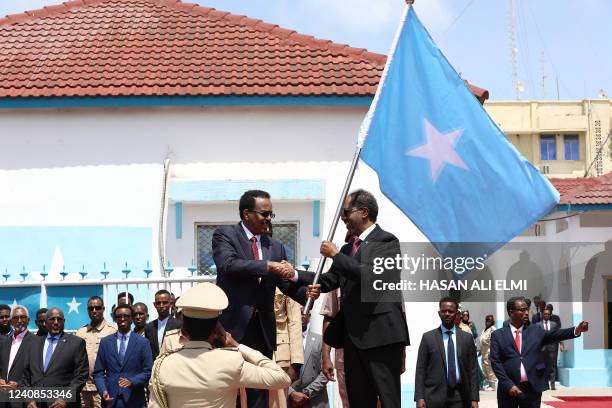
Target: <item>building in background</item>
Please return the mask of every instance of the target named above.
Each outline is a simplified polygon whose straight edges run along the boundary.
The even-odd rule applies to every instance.
[[[597,177],[612,171],[612,102],[608,98],[598,100],[564,101],[489,101],[484,105],[487,111],[517,149],[542,172],[550,177]]]

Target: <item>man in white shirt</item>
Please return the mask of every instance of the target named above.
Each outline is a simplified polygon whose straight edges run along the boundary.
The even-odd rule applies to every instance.
[[[154,306],[158,314],[158,318],[153,321],[148,323],[145,327],[145,336],[150,342],[153,355],[153,359],[157,358],[164,336],[167,331],[181,328],[181,322],[170,315],[172,304],[170,292],[164,289],[163,289],[156,292],[154,299]]]
[[[11,322],[14,329],[11,335],[0,339],[0,390],[16,389],[23,374],[23,364],[24,360],[23,356],[28,352],[32,341],[36,340],[37,336],[29,332],[27,329],[29,322],[29,314],[27,308],[18,304],[11,310]]]

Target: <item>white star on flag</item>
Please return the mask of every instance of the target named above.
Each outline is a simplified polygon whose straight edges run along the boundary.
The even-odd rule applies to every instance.
[[[455,130],[444,134],[438,131],[428,120],[423,118],[426,137],[426,143],[418,147],[406,151],[405,155],[424,158],[430,161],[431,174],[434,184],[446,165],[450,164],[469,171],[469,168],[457,153],[454,147],[456,143],[463,133],[463,129]]]
[[[13,309],[19,304],[16,302],[16,298],[14,298],[14,300],[11,306],[11,309]]]
[[[75,312],[79,315],[79,311],[78,307],[83,303],[76,302],[76,298],[74,296],[71,303],[66,303],[69,308],[68,314],[74,311]]]

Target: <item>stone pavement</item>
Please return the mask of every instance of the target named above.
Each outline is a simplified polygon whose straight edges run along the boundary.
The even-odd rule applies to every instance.
[[[542,408],[551,407],[545,404],[545,401],[560,401],[556,398],[554,398],[555,395],[578,396],[584,395],[593,396],[612,396],[612,387],[605,388],[577,387],[573,387],[569,388],[558,385],[556,391],[549,390],[543,393],[542,402]],[[480,400],[479,408],[497,408],[496,391],[480,391]]]

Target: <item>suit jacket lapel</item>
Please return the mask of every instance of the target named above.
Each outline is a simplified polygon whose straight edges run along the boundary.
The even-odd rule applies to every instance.
[[[239,242],[244,254],[246,255],[246,259],[254,260],[253,253],[251,247],[251,243],[248,238],[241,223],[238,223],[235,227],[236,233],[238,237]]]
[[[519,354],[521,354],[516,345],[513,333],[514,329],[515,330],[513,326],[509,324],[508,328],[504,329],[504,335],[508,338],[509,338],[511,344],[515,351]],[[522,336],[524,333],[523,331]]]
[[[7,372],[7,378],[14,364],[15,364],[15,362],[22,358],[23,352],[24,354],[24,349],[28,349],[30,347],[28,343],[29,343],[29,336],[34,336],[28,331],[26,331],[26,333],[23,338],[18,351],[16,354],[12,364],[11,367],[8,367]],[[6,361],[8,362],[10,357],[10,349],[7,349],[8,353],[6,357]]]
[[[58,340],[52,355],[48,366],[46,371],[44,372],[48,372],[52,369],[54,362],[58,359],[62,349],[64,346],[66,342],[65,333],[64,334],[63,332]]]
[[[442,330],[439,327],[436,331],[434,336],[437,347],[441,355],[443,363],[443,366],[445,374],[445,379],[447,376],[447,364],[446,351],[444,347]]]
[[[261,246],[262,250],[263,260],[269,260],[270,258],[270,242],[271,244],[269,237],[265,236],[261,236]]]
[[[374,229],[368,234],[358,248],[355,257],[360,260],[362,249],[371,241],[372,241],[376,242],[376,238],[382,230],[377,224]],[[350,248],[349,250],[349,255],[350,253]]]
[[[153,327],[154,325],[153,341],[159,353],[160,346],[158,340],[159,318],[154,321]]]
[[[122,363],[119,359],[119,354],[117,349],[117,356],[119,361],[119,365],[123,368],[130,357],[132,353],[133,348],[135,347],[136,339],[134,339],[134,335],[135,334],[131,333],[128,339],[128,345],[127,343],[124,359]]]

